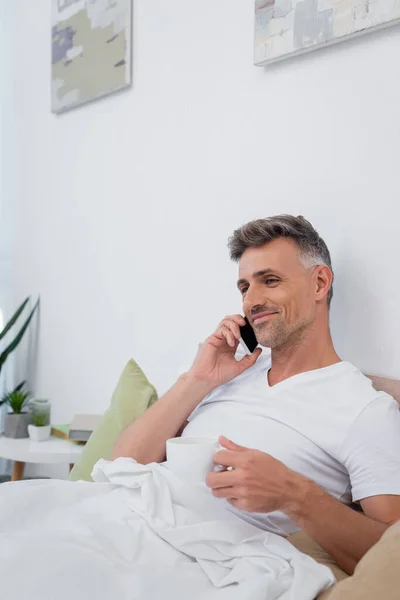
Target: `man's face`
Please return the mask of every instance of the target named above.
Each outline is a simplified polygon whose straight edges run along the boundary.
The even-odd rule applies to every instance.
[[[305,268],[301,261],[299,250],[291,240],[283,238],[278,238],[262,247],[246,249],[240,260],[238,287],[242,295],[243,305],[243,310],[254,330],[258,341],[263,347],[278,348],[298,341],[314,321],[316,311],[317,271],[318,267]]]

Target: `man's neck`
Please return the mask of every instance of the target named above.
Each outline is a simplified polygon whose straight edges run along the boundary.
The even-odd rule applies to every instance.
[[[271,368],[268,374],[269,385],[272,386],[288,378],[300,373],[330,366],[341,361],[334,348],[328,325],[323,331],[312,328],[303,335],[299,340],[278,348],[272,349],[271,356]]]

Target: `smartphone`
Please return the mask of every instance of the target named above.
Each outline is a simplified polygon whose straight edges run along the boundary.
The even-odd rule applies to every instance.
[[[258,344],[254,331],[249,322],[246,316],[244,318],[246,322],[245,326],[240,326],[240,342],[247,354],[252,354],[255,350],[257,348]]]

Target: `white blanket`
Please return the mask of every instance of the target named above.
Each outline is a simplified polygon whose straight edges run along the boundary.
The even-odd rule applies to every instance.
[[[130,459],[119,459],[113,462],[98,461],[92,475],[96,483],[41,480],[2,484],[0,488],[0,596],[9,600],[85,600],[90,597],[99,600],[273,600],[311,600],[335,581],[331,571],[298,551],[283,538],[260,530],[231,513],[202,486],[188,486],[160,464],[141,465]]]

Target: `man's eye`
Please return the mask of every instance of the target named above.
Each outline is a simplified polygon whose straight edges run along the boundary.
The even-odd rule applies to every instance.
[[[241,287],[241,291],[240,289],[242,295],[247,292],[248,288],[249,287],[243,287],[242,289]]]
[[[266,284],[269,285],[273,285],[277,283],[278,283],[278,279],[276,278],[269,278],[266,280]]]

